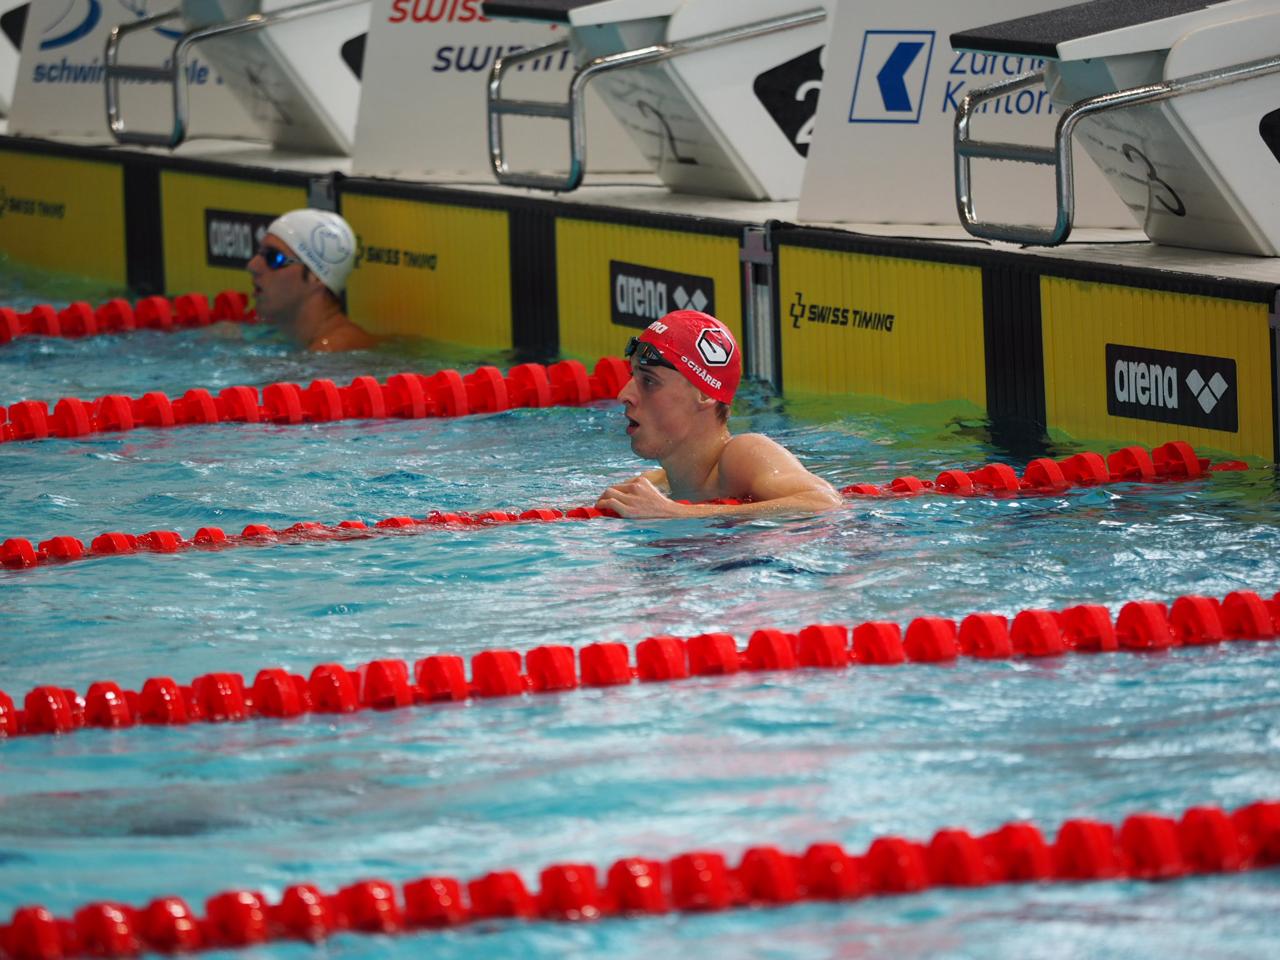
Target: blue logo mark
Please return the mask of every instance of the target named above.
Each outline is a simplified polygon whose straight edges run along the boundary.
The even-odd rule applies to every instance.
[[[80,5],[79,0],[70,0],[62,14],[45,29],[45,37],[39,44],[39,50],[56,49],[73,43],[92,32],[101,19],[102,11],[100,0],[87,0],[83,18],[78,23],[73,15]],[[61,31],[50,37],[55,31]],[[68,26],[69,20],[72,25]]]
[[[916,124],[920,121],[935,37],[934,31],[893,31],[869,30],[865,32],[848,122]]]

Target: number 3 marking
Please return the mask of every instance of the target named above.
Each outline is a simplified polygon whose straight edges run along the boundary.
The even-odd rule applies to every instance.
[[[1158,186],[1164,190],[1173,201],[1173,206],[1162,196],[1153,192],[1154,199],[1158,202],[1170,213],[1178,217],[1184,217],[1187,212],[1185,206],[1176,192],[1172,187],[1158,176],[1158,172],[1148,157],[1132,144],[1124,143],[1122,147],[1122,154],[1131,164],[1138,160],[1145,166],[1145,181],[1149,187]]]

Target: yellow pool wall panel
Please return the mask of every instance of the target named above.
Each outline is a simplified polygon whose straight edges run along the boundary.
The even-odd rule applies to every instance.
[[[676,291],[689,287],[683,296],[696,296],[704,278],[714,286],[703,293],[715,307],[707,306],[742,341],[742,281],[739,238],[696,230],[683,231],[558,216],[555,226],[560,351],[565,355],[591,361],[606,355],[620,355],[628,338],[642,331],[645,322],[619,323],[617,271],[660,277],[665,273],[695,278],[689,283],[678,283],[663,295],[666,307],[671,311],[687,305],[676,300]]]
[[[256,248],[261,239],[258,235],[272,219],[289,210],[307,206],[307,192],[304,187],[164,169],[160,174],[160,194],[166,291],[171,295],[194,292],[210,295],[228,289],[251,292],[251,279],[243,267],[227,264],[238,259],[237,255]],[[242,236],[225,236],[217,232],[215,221],[257,225]],[[237,249],[227,251],[227,262],[219,263],[220,247],[226,243]]]
[[[1098,439],[1154,445],[1173,439],[1184,439],[1194,446],[1250,457],[1275,459],[1273,418],[1275,409],[1271,365],[1272,335],[1267,304],[1262,303],[1044,276],[1040,280],[1042,314],[1047,426],[1052,433],[1064,433],[1075,439]],[[1108,410],[1110,368],[1107,361],[1107,344],[1138,350],[1165,351],[1234,361],[1236,372],[1238,427],[1232,431],[1112,415]],[[1189,371],[1180,370],[1179,379],[1185,379]]]
[[[123,168],[119,163],[101,162],[21,151],[0,150],[0,249],[16,263],[88,277],[123,288],[127,281]]]
[[[982,275],[981,267],[784,245],[780,248],[778,271],[783,390],[787,393],[828,395],[848,394],[877,396],[909,404],[964,400],[984,410],[987,402]]]
[[[512,345],[512,288],[508,212],[501,210],[344,192],[341,210],[357,235],[358,263],[348,283],[348,309],[352,319],[375,334],[416,336],[478,348],[509,349]]]

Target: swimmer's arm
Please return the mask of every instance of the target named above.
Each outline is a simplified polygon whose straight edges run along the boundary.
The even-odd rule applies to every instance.
[[[830,484],[808,472],[789,451],[762,435],[743,435],[733,439],[726,447],[720,462],[721,488],[736,493],[735,498],[751,501],[740,504],[681,504],[673,501],[643,476],[608,489],[597,504],[597,508],[610,509],[627,518],[697,517],[732,516],[738,517],[780,514],[813,514],[833,509],[842,503],[841,497]]]

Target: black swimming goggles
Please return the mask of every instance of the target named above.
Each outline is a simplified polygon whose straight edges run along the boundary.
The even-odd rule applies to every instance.
[[[675,370],[676,366],[669,361],[652,345],[647,342],[641,341],[637,336],[632,336],[629,340],[624,352],[624,358],[629,359],[636,354],[638,358],[638,362],[641,366],[658,367],[664,367]]]
[[[270,271],[277,271],[289,265],[302,263],[297,258],[291,257],[282,250],[260,246],[256,252],[257,256],[261,257]]]

